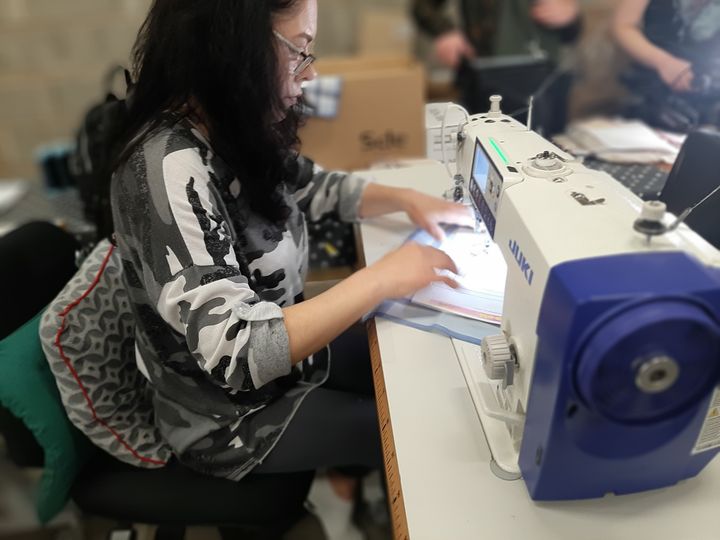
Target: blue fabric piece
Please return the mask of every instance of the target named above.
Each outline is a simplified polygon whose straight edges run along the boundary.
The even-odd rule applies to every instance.
[[[323,76],[311,81],[306,82],[303,87],[303,94],[305,102],[305,108],[304,112],[309,116],[326,119],[333,119],[339,114],[342,92],[343,81],[341,77],[337,76]]]
[[[499,329],[496,325],[459,316],[450,313],[437,311],[431,308],[417,305],[405,300],[389,300],[382,303],[364,317],[364,321],[374,317],[382,317],[413,328],[477,344],[481,342],[484,337],[499,333]]]

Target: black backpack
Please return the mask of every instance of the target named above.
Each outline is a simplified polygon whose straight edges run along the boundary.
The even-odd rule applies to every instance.
[[[68,159],[68,168],[75,181],[83,207],[85,218],[96,227],[96,240],[100,240],[111,236],[113,229],[112,215],[110,203],[110,191],[113,151],[117,138],[123,131],[127,117],[126,100],[117,96],[113,91],[113,86],[118,75],[123,74],[127,90],[132,86],[129,72],[119,65],[111,69],[104,79],[105,98],[101,103],[94,105],[87,111],[77,132],[75,147]]]

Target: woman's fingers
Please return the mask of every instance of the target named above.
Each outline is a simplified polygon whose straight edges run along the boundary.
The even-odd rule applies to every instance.
[[[448,270],[457,275],[458,270],[456,265],[448,254],[439,249],[428,247],[432,250],[430,262],[433,268],[444,270]]]

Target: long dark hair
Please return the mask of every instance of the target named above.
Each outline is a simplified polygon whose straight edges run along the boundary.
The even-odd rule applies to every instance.
[[[133,86],[125,132],[118,145],[122,150],[117,161],[121,163],[144,138],[161,124],[166,112],[176,119],[194,115],[190,103],[199,106],[213,149],[231,168],[243,185],[243,191],[255,211],[274,221],[285,219],[287,210],[281,203],[278,186],[291,179],[295,171],[294,151],[298,143],[297,130],[301,116],[292,108],[279,123],[278,112],[284,110],[278,78],[278,61],[272,29],[272,16],[297,8],[298,0],[154,0],[133,49]]]

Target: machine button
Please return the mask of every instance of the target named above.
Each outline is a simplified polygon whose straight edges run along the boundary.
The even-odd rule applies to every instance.
[[[562,169],[562,164],[555,154],[546,151],[540,154],[539,154],[533,159],[532,164],[534,168],[544,171],[550,171]]]
[[[485,337],[481,343],[481,350],[483,358],[483,367],[488,378],[496,380],[502,380],[505,387],[513,384],[514,376],[514,367],[515,363],[510,346],[504,334],[498,334]]]

